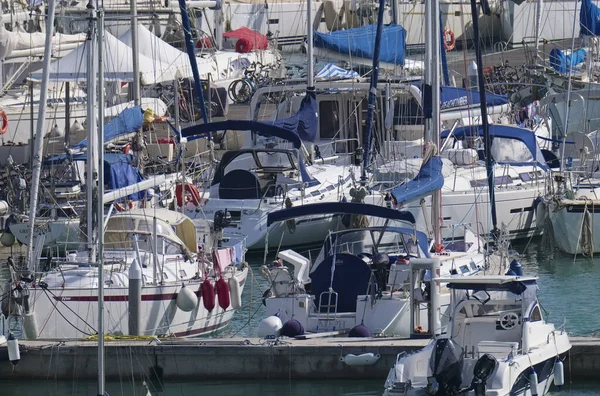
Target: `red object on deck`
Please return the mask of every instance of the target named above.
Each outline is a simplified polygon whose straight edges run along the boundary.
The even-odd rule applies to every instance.
[[[222,37],[229,39],[238,39],[235,47],[237,52],[243,53],[247,53],[254,50],[260,50],[268,48],[268,41],[266,36],[260,33],[245,27],[240,28],[229,32],[224,33]]]

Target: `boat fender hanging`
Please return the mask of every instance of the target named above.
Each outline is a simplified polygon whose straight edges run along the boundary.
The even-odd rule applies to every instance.
[[[20,352],[19,348],[18,339],[16,339],[12,333],[10,333],[7,340],[7,345],[9,358],[10,362],[14,365],[18,364],[20,360]]]
[[[205,279],[201,285],[201,294],[203,302],[205,308],[208,312],[212,312],[215,306],[215,294],[214,287],[209,279]]]
[[[456,44],[455,40],[455,36],[453,31],[449,29],[445,29],[447,30],[444,30],[444,46],[447,51],[450,51],[454,49]]]
[[[182,184],[178,184],[176,187],[176,193],[177,205],[181,208],[185,203],[189,202],[196,206],[200,205],[201,201],[202,201],[200,193],[196,186],[192,184],[186,183],[184,188]]]
[[[215,285],[218,298],[218,303],[221,308],[225,311],[230,305],[230,294],[228,285],[226,281],[222,277],[217,280]]]
[[[2,120],[2,126],[0,129],[0,135],[4,135],[7,131],[8,127],[8,119],[7,114],[4,110],[0,110],[0,116]]]
[[[369,338],[372,336],[370,331],[368,327],[367,327],[362,323],[352,328],[348,334],[349,337],[365,338]]]
[[[196,294],[189,288],[188,288],[183,285],[177,296],[176,303],[177,307],[184,312],[190,312],[196,308],[198,304],[198,298]]]
[[[38,327],[34,312],[28,312],[23,315],[23,329],[25,330],[25,334],[26,338],[30,340],[34,340],[38,338],[39,334]]]
[[[340,361],[344,363],[349,366],[363,366],[372,365],[376,363],[380,359],[381,355],[372,353],[363,353],[365,354],[356,355],[352,354],[348,354],[342,357],[340,357]]]
[[[228,284],[230,293],[230,301],[232,309],[240,309],[242,305],[241,298],[240,288],[240,284],[238,280],[234,275],[228,280]]]
[[[534,368],[532,366],[532,370],[529,375],[530,391],[532,396],[538,396],[538,377],[536,372]]]
[[[283,325],[281,319],[277,316],[269,316],[261,321],[258,327],[257,333],[258,337],[277,337],[280,335],[280,331]]]
[[[564,385],[565,382],[564,377],[564,365],[562,361],[557,357],[557,359],[554,365],[554,384],[556,387],[560,387]]]
[[[281,336],[294,337],[305,334],[304,328],[302,324],[298,320],[294,319],[290,319],[283,325],[280,331]]]
[[[0,243],[5,247],[9,247],[13,246],[16,240],[14,234],[13,234],[9,231],[5,230],[0,238]]]

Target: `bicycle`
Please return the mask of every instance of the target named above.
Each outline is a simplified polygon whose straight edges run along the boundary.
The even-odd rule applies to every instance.
[[[260,88],[272,85],[279,85],[284,84],[284,79],[276,79],[269,76],[267,73],[275,68],[269,66],[265,66],[260,63],[255,62],[244,71],[244,77],[235,80],[229,85],[228,94],[231,100],[237,104],[243,104],[248,103],[256,91]],[[280,103],[283,97],[282,92],[274,92],[266,95],[267,101],[271,103]]]

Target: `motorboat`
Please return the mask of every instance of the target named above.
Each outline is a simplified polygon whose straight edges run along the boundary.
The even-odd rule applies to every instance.
[[[445,284],[451,292],[450,322],[446,333],[440,333],[423,350],[410,354],[399,354],[386,380],[384,396],[397,395],[546,395],[553,383],[558,386],[564,385],[564,367],[562,361],[571,347],[566,331],[545,321],[536,295],[538,278],[512,275],[465,277],[455,276],[434,278],[438,284]]]
[[[425,233],[416,230],[412,214],[381,206],[350,202],[310,204],[274,212],[269,215],[269,223],[278,222],[293,226],[294,222],[302,221],[302,217],[327,214],[338,214],[349,223],[349,228],[330,231],[315,261],[292,250],[278,250],[277,261],[261,266],[260,273],[271,285],[263,300],[268,315],[258,327],[259,336],[276,335],[300,335],[287,333],[284,327],[295,321],[305,333],[333,332],[368,335],[407,336],[411,333],[411,325],[421,328],[423,332],[432,330],[427,324],[428,311],[419,306],[411,308],[410,290],[412,285],[436,272],[444,275],[457,274],[467,277],[485,271],[486,267],[483,245],[473,232],[468,232],[464,243],[446,245],[442,253],[430,253],[433,244]],[[439,311],[445,313],[449,303],[449,294],[444,294],[439,301]],[[435,268],[417,267],[417,263],[422,264],[428,260],[437,262]],[[417,322],[412,322],[410,316],[416,310]],[[448,323],[442,320],[437,326],[445,327]]]
[[[98,295],[98,270],[105,271],[104,326],[107,334],[120,335],[134,333],[128,318],[134,302],[141,316],[136,326],[140,335],[185,337],[211,333],[226,326],[241,303],[240,298],[248,272],[244,259],[243,241],[231,248],[218,248],[218,244],[213,242],[210,226],[206,224],[207,234],[197,235],[197,225],[185,215],[165,209],[136,209],[112,215],[107,221],[104,233],[105,243],[103,268],[88,260],[88,250],[72,253],[62,261],[41,260],[35,272],[21,271],[19,265],[13,261],[11,281],[6,283],[4,291],[9,296],[2,306],[8,330],[30,339],[43,338],[64,339],[81,338],[93,335],[98,321],[97,305]],[[141,281],[141,293],[138,302],[130,300],[131,285],[135,279]]]

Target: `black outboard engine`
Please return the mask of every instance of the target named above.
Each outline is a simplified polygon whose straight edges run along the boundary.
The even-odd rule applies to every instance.
[[[437,384],[433,385],[434,387],[436,396],[448,396],[457,395],[460,391],[462,380],[462,374],[463,360],[460,348],[449,339],[443,338],[436,341],[435,349],[432,356],[430,363],[434,379]]]
[[[385,291],[387,284],[388,271],[390,267],[390,260],[388,255],[384,253],[378,253],[373,257],[372,266],[374,270],[377,282],[378,294],[380,298],[383,292]]]
[[[473,370],[473,379],[471,385],[466,391],[474,390],[476,396],[484,396],[486,392],[486,386],[487,381],[495,370],[498,364],[496,359],[493,355],[489,354],[485,354],[477,361]]]
[[[223,229],[231,224],[231,217],[230,213],[226,210],[224,211],[220,210],[215,212],[213,226],[213,230],[216,235],[217,244],[218,248],[222,246],[222,238],[223,234],[222,233]]]

